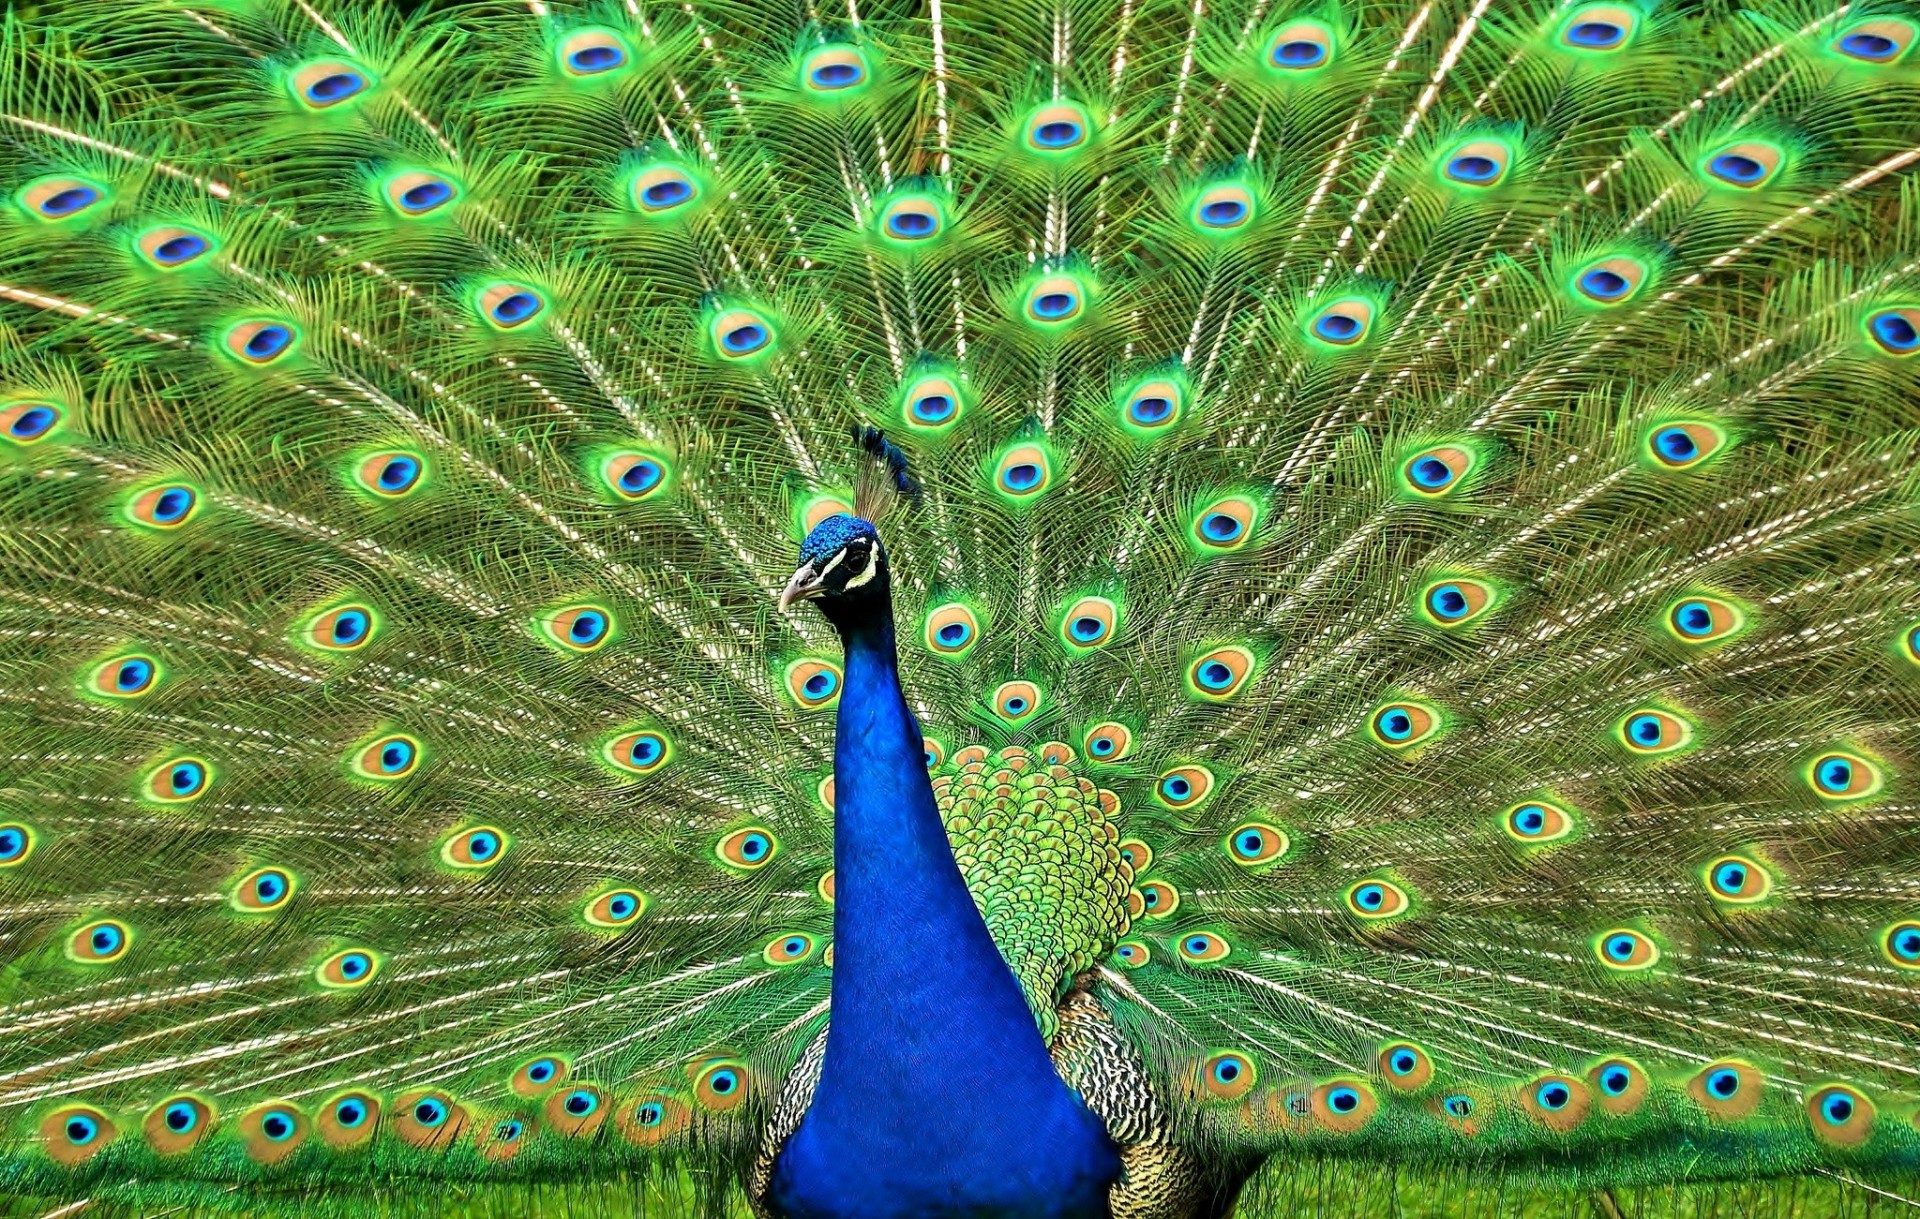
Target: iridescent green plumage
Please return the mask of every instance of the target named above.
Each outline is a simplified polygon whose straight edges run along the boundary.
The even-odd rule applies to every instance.
[[[0,1113],[0,1193],[64,1202],[377,1210],[382,1190],[675,1177],[733,1190],[790,1073],[829,1015],[835,636],[773,601],[807,529],[854,503],[853,425],[878,425],[907,450],[924,499],[886,522],[906,689],[950,798],[1009,756],[1074,755],[1049,796],[1022,770],[1003,810],[949,809],[956,853],[1043,1026],[1089,996],[1145,1061],[1169,1140],[1206,1164],[1470,1164],[1573,1189],[1815,1173],[1896,1181],[1920,1168],[1912,1006],[1920,981],[1920,854],[1911,824],[1920,722],[1920,253],[1912,13],[1851,5],[994,3],[774,10],[763,4],[452,4],[412,18],[380,5],[224,0],[191,6],[62,0],[8,16],[0,76]]]

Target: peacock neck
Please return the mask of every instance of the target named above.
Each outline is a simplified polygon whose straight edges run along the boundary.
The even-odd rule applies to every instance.
[[[835,746],[835,908],[830,1030],[821,1075],[806,1117],[777,1162],[774,1191],[781,1213],[792,1216],[1103,1216],[1106,1186],[1118,1172],[1118,1159],[1097,1120],[1057,1076],[1019,986],[982,921],[952,855],[929,779],[920,729],[901,692],[890,607],[881,594],[873,613],[834,615],[847,651]]]

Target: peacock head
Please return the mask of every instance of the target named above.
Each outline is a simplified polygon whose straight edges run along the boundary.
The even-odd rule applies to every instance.
[[[802,600],[819,600],[822,612],[836,624],[886,608],[889,589],[886,554],[874,524],[857,516],[838,514],[825,519],[812,529],[802,544],[799,567],[778,598],[782,610]]]

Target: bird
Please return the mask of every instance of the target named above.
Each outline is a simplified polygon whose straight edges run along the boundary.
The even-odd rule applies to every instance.
[[[1920,580],[1919,19],[1880,0],[850,0],[54,1],[10,10],[0,41],[0,1192],[53,1213],[359,1214],[522,1189],[526,1213],[634,1214],[643,1186],[702,1210],[794,1219],[897,1216],[1205,1219],[1285,1213],[1274,1187],[1332,1164],[1485,1175],[1599,1197],[1648,1184],[1898,1181],[1920,1167]]]

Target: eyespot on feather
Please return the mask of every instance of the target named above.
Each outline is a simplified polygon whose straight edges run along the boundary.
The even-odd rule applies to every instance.
[[[512,1160],[527,1144],[531,1126],[526,1119],[516,1116],[507,1116],[478,1122],[475,1137],[475,1145],[479,1154],[489,1162],[497,1164]]]
[[[1444,720],[1436,709],[1423,703],[1401,700],[1382,705],[1367,720],[1367,732],[1376,743],[1395,751],[1407,750],[1431,740],[1442,730]]]
[[[1865,799],[1879,794],[1884,788],[1886,779],[1882,769],[1873,761],[1855,752],[1832,748],[1818,755],[1808,764],[1803,773],[1806,783],[1816,796],[1828,801],[1849,801]]]
[[[957,379],[946,375],[927,375],[915,379],[903,388],[900,399],[903,422],[911,429],[932,432],[944,430],[960,418],[968,402]]]
[[[353,467],[353,479],[360,488],[380,499],[400,499],[423,486],[428,465],[423,455],[405,451],[393,450],[374,453],[358,460]]]
[[[1749,1116],[1757,1110],[1763,1100],[1764,1082],[1758,1070],[1749,1063],[1733,1058],[1709,1064],[1687,1082],[1687,1092],[1709,1116],[1719,1120],[1737,1120]]]
[[[1597,1064],[1588,1071],[1587,1077],[1592,1086],[1595,1101],[1603,1111],[1613,1116],[1626,1116],[1638,1111],[1648,1096],[1650,1083],[1645,1071],[1631,1059],[1611,1058]]]
[[[1188,216],[1196,229],[1209,234],[1229,234],[1246,228],[1255,217],[1256,199],[1252,191],[1238,183],[1220,183],[1199,191]]]
[[[1393,918],[1407,913],[1411,907],[1411,901],[1406,891],[1394,882],[1379,877],[1354,884],[1345,893],[1345,904],[1349,911],[1361,919],[1372,921]]]
[[[1243,867],[1255,867],[1273,863],[1281,859],[1290,849],[1290,840],[1287,833],[1266,822],[1251,821],[1243,823],[1230,831],[1223,841],[1225,853],[1231,861]]]
[[[127,512],[129,519],[137,525],[156,530],[169,530],[181,527],[196,516],[200,505],[200,493],[192,486],[185,483],[172,483],[153,487],[137,492],[128,505]]]
[[[312,1124],[301,1110],[286,1101],[276,1100],[257,1105],[242,1115],[237,1122],[238,1136],[248,1157],[258,1163],[269,1166],[281,1163],[297,1151],[311,1132]]]
[[[775,341],[775,330],[771,321],[757,310],[741,307],[718,311],[709,324],[709,335],[716,354],[726,360],[743,360],[770,352]]]
[[[1335,57],[1336,45],[1331,31],[1319,23],[1311,21],[1294,21],[1277,30],[1266,42],[1263,57],[1265,66],[1281,76],[1313,74],[1331,64]]]
[[[1579,1127],[1586,1119],[1592,1107],[1593,1098],[1585,1082],[1571,1076],[1556,1073],[1539,1077],[1519,1087],[1520,1104],[1530,1116],[1556,1133],[1565,1134]]]
[[[656,1095],[643,1098],[622,1108],[616,1116],[616,1125],[623,1137],[631,1144],[642,1147],[655,1146],[683,1131],[691,1121],[691,1112],[682,1100],[666,1095]]]
[[[1235,1101],[1246,1095],[1255,1085],[1258,1075],[1255,1063],[1248,1057],[1235,1051],[1223,1050],[1214,1052],[1199,1067],[1200,1084],[1204,1095],[1209,1099],[1221,1101]]]
[[[1112,642],[1118,627],[1119,609],[1113,601],[1105,597],[1088,596],[1080,598],[1067,607],[1061,617],[1059,629],[1061,638],[1074,652],[1083,652],[1103,647]]]
[[[463,831],[449,839],[441,846],[440,857],[442,862],[452,867],[471,870],[490,868],[504,858],[511,845],[511,840],[503,831],[491,826],[482,826]]]
[[[94,666],[86,681],[88,692],[113,699],[133,699],[148,695],[158,688],[164,675],[162,668],[153,657],[138,653],[129,653],[113,657]]]
[[[1024,127],[1025,147],[1034,152],[1050,155],[1068,154],[1087,146],[1093,135],[1093,125],[1085,108],[1070,102],[1059,102],[1041,106],[1029,114]]]
[[[361,778],[384,782],[402,779],[413,773],[420,765],[423,755],[422,747],[416,738],[402,733],[389,733],[357,748],[350,760],[351,769],[355,775]]]
[[[254,318],[235,323],[225,330],[221,340],[224,350],[243,364],[254,367],[266,367],[289,357],[297,350],[303,337],[300,328],[290,320],[275,318]]]
[[[287,74],[287,86],[294,100],[309,111],[319,112],[340,108],[347,108],[365,98],[377,83],[377,79],[364,67],[350,60],[329,58],[306,62],[295,67]]]
[[[887,243],[909,247],[930,244],[943,234],[947,225],[946,210],[937,199],[922,192],[909,192],[889,199],[877,210],[875,218],[878,232]]]
[[[195,1095],[180,1094],[162,1101],[148,1112],[142,1124],[143,1134],[148,1144],[157,1155],[170,1157],[190,1151],[213,1130],[217,1119],[216,1112],[209,1102]]]
[[[346,652],[359,649],[375,637],[382,623],[371,608],[360,604],[346,604],[322,611],[311,619],[301,634],[301,642],[328,652]]]
[[[379,1125],[381,1109],[379,1100],[370,1093],[354,1090],[333,1095],[319,1108],[315,1126],[322,1141],[335,1150],[344,1151],[364,1146],[372,1139]]]
[[[440,1151],[448,1150],[464,1133],[469,1121],[468,1112],[444,1092],[434,1089],[416,1089],[396,1097],[392,1112],[387,1120],[387,1128],[403,1142],[418,1149]]]
[[[1510,839],[1524,846],[1542,846],[1565,838],[1573,832],[1574,820],[1563,807],[1545,800],[1530,800],[1510,807],[1501,817],[1501,828]]]
[[[1196,763],[1172,768],[1162,773],[1154,789],[1155,798],[1165,806],[1175,809],[1186,809],[1198,806],[1211,794],[1215,781],[1211,770]]]
[[[946,761],[946,748],[937,740],[929,736],[923,736],[922,741],[927,767],[930,771],[936,770]]]
[[[1148,880],[1138,884],[1137,891],[1140,897],[1140,909],[1134,912],[1134,917],[1152,920],[1163,919],[1170,916],[1178,910],[1181,900],[1179,892],[1173,885],[1161,880]]]
[[[59,223],[71,221],[84,216],[95,216],[105,212],[111,194],[106,186],[90,178],[68,175],[54,175],[35,179],[19,189],[14,196],[16,203],[31,216],[44,222]]]
[[[1903,60],[1915,42],[1916,26],[1912,21],[1898,17],[1887,16],[1856,21],[1842,27],[1831,44],[1832,50],[1846,58],[1862,64],[1880,66],[1895,64]]]
[[[1601,307],[1612,307],[1628,303],[1635,297],[1646,280],[1649,272],[1648,265],[1640,259],[1624,255],[1614,255],[1589,263],[1577,270],[1571,282],[1575,300]]]
[[[1897,358],[1909,357],[1920,351],[1920,306],[1903,306],[1880,309],[1868,315],[1865,322],[1867,337],[1874,347],[1882,353]]]
[[[1661,953],[1658,947],[1649,937],[1632,928],[1616,928],[1597,935],[1591,943],[1594,954],[1600,963],[1609,970],[1617,972],[1640,972],[1651,968],[1660,961]]]
[[[998,687],[992,695],[990,705],[996,716],[1009,723],[1018,723],[1026,720],[1036,713],[1041,703],[1041,693],[1038,686],[1029,681],[1009,681]]]
[[[1039,277],[1029,288],[1025,296],[1024,312],[1027,319],[1036,324],[1052,327],[1064,325],[1079,316],[1086,307],[1088,296],[1087,287],[1077,275],[1056,273]]]
[[[382,961],[378,955],[363,949],[348,949],[331,954],[315,970],[316,981],[324,988],[334,990],[356,989],[368,983],[380,972]]]
[[[1880,940],[1882,951],[1886,960],[1897,967],[1911,970],[1920,969],[1920,921],[1906,920],[1888,927],[1881,933]]]
[[[1248,649],[1237,646],[1222,646],[1203,654],[1189,665],[1186,674],[1188,691],[1192,696],[1209,701],[1222,701],[1232,698],[1241,692],[1254,672],[1255,658]]]
[[[164,763],[150,771],[143,787],[145,797],[161,804],[177,804],[196,800],[205,794],[212,785],[214,775],[207,763],[200,759],[191,757],[180,757]]]
[[[616,636],[616,623],[612,610],[589,602],[555,609],[536,620],[535,624],[539,632],[548,642],[566,651],[585,654],[594,651]]]
[[[85,1104],[65,1104],[45,1115],[38,1124],[37,1131],[42,1148],[49,1158],[66,1168],[77,1168],[105,1149],[118,1137],[118,1128],[109,1116],[100,1109]]]
[[[802,658],[789,663],[785,668],[784,683],[788,694],[802,710],[815,710],[831,706],[838,702],[843,680],[839,666],[825,659]]]
[[[1876,1108],[1864,1093],[1844,1084],[1830,1083],[1808,1092],[1804,1103],[1815,1138],[1831,1146],[1842,1147],[1856,1147],[1865,1143],[1871,1136],[1876,1117]]]
[[[645,912],[648,903],[645,895],[636,890],[624,888],[614,888],[595,895],[585,907],[582,916],[589,925],[599,928],[614,930],[629,927]]]
[[[600,475],[606,487],[617,499],[627,502],[636,502],[649,498],[666,487],[671,472],[669,463],[662,457],[646,453],[626,451],[609,455],[600,465]]]
[[[1136,969],[1148,964],[1151,958],[1151,951],[1146,943],[1135,940],[1120,941],[1114,948],[1114,955],[1121,968]]]
[[[576,1084],[552,1091],[543,1104],[543,1114],[549,1127],[569,1138],[587,1138],[597,1133],[612,1107],[602,1089],[589,1084]]]
[[[1498,1111],[1489,1092],[1477,1085],[1466,1084],[1434,1096],[1427,1103],[1428,1111],[1441,1120],[1452,1131],[1469,1139],[1482,1134],[1484,1123]]]
[[[1762,902],[1772,893],[1772,876],[1764,866],[1743,855],[1724,855],[1705,864],[1700,875],[1709,895],[1717,901],[1736,905]]]
[[[633,774],[646,775],[658,770],[670,760],[672,755],[671,741],[658,730],[633,730],[609,740],[601,748],[600,757],[617,770]]]
[[[980,628],[978,619],[970,608],[958,602],[952,602],[931,609],[926,618],[923,634],[927,648],[938,655],[955,658],[962,656],[980,639]]]
[[[1457,145],[1441,159],[1441,174],[1447,181],[1470,188],[1485,189],[1499,185],[1508,173],[1513,155],[1512,150],[1500,140],[1482,138],[1467,140]]]
[[[1337,300],[1316,310],[1305,319],[1304,327],[1308,337],[1317,343],[1337,348],[1353,348],[1364,344],[1370,335],[1376,312],[1374,303],[1362,297],[1350,297]]]
[[[761,953],[762,959],[769,965],[781,967],[803,963],[812,957],[819,943],[813,936],[800,932],[789,932],[770,941]]]
[[[632,176],[628,192],[634,206],[644,216],[662,218],[670,216],[696,200],[700,193],[699,183],[684,170],[670,164],[657,164],[641,169]]]
[[[1632,753],[1644,756],[1657,756],[1670,754],[1685,748],[1693,742],[1695,733],[1692,724],[1677,715],[1657,707],[1646,706],[1636,709],[1617,722],[1614,732],[1616,740]]]
[[[32,399],[0,404],[0,440],[23,446],[39,442],[53,434],[67,413],[61,404],[46,399]]]
[[[1486,582],[1466,576],[1449,576],[1427,583],[1418,593],[1417,608],[1424,622],[1444,628],[1458,627],[1474,622],[1497,603],[1499,596],[1497,588]]]
[[[1093,763],[1110,763],[1119,761],[1130,755],[1133,739],[1132,732],[1124,725],[1111,720],[1093,726],[1088,730],[1083,742],[1084,755]]]
[[[1717,425],[1701,421],[1680,421],[1657,425],[1647,431],[1645,443],[1648,455],[1657,468],[1684,470],[1698,465],[1714,454],[1725,445],[1728,436]]]
[[[460,197],[460,189],[452,179],[437,173],[421,170],[396,173],[387,178],[382,186],[382,192],[388,203],[399,216],[411,219],[424,218],[438,213],[445,214]]]
[[[751,826],[733,831],[719,840],[715,847],[715,855],[725,866],[744,871],[751,871],[763,866],[779,852],[780,841],[765,827]]]
[[[579,80],[602,78],[627,66],[632,57],[624,41],[613,31],[601,29],[582,29],[560,40],[555,52],[558,66],[566,76]]]
[[[539,320],[548,308],[548,302],[544,294],[534,287],[520,283],[497,281],[483,286],[474,296],[474,306],[482,321],[493,329],[504,332],[520,329]]]
[[[1122,839],[1117,845],[1117,849],[1123,862],[1131,868],[1136,876],[1144,873],[1151,867],[1155,854],[1147,843],[1137,838]]]
[[[0,823],[0,868],[15,867],[27,861],[37,846],[38,836],[30,826],[20,822]]]
[[[205,257],[216,249],[216,243],[212,236],[199,230],[177,225],[163,225],[143,231],[134,241],[134,249],[149,266],[160,271],[170,271],[202,263]]]
[[[1132,383],[1118,395],[1117,407],[1121,423],[1130,431],[1143,435],[1161,432],[1176,425],[1184,414],[1188,391],[1184,378],[1152,377]]]
[[[1433,1074],[1432,1060],[1424,1049],[1409,1042],[1396,1042],[1383,1047],[1377,1055],[1380,1076],[1387,1085],[1397,1091],[1405,1093],[1418,1092],[1431,1082]]]
[[[1709,184],[1740,190],[1757,190],[1766,186],[1776,177],[1785,159],[1781,148],[1768,142],[1749,140],[1727,144],[1709,153],[1700,164],[1701,172]]]
[[[835,901],[835,871],[829,868],[820,878],[816,885],[816,895],[829,906],[833,905]]]
[[[1576,9],[1561,24],[1557,40],[1561,46],[1572,51],[1586,53],[1611,53],[1624,49],[1632,42],[1639,28],[1640,16],[1636,11],[1624,5],[1602,3],[1583,5]]]
[[[1418,452],[1404,461],[1400,469],[1402,485],[1407,492],[1424,499],[1434,499],[1450,494],[1458,489],[1475,463],[1473,452],[1465,448],[1452,445],[1441,445]]]
[[[1690,645],[1700,645],[1723,642],[1745,627],[1747,620],[1745,611],[1739,606],[1726,600],[1703,593],[1680,598],[1669,605],[1663,616],[1663,625],[1673,638]]]
[[[235,910],[249,914],[270,913],[281,909],[290,901],[298,887],[298,880],[294,873],[284,868],[269,867],[257,869],[249,873],[236,884],[228,900]]]
[[[100,919],[81,926],[68,937],[66,944],[66,956],[76,963],[91,965],[112,963],[124,956],[133,941],[133,933],[128,924],[117,919]]]
[[[1205,551],[1219,552],[1238,549],[1250,539],[1258,519],[1258,508],[1253,501],[1244,497],[1232,496],[1210,503],[1196,514],[1189,527],[1190,536]]]
[[[1179,938],[1175,945],[1178,956],[1190,964],[1214,964],[1227,958],[1231,952],[1231,945],[1222,935],[1208,931],[1189,933]]]
[[[1317,1124],[1332,1133],[1349,1134],[1357,1132],[1370,1123],[1377,1111],[1378,1103],[1371,1088],[1362,1081],[1339,1079],[1317,1086],[1311,1094],[1311,1112]]]
[[[827,96],[843,95],[859,91],[859,87],[869,81],[871,72],[862,50],[855,46],[840,44],[818,48],[802,58],[799,81],[805,90],[816,95]]]
[[[694,1098],[702,1107],[715,1112],[724,1112],[732,1109],[745,1099],[751,1083],[751,1078],[745,1064],[729,1059],[714,1059],[693,1069]]]

